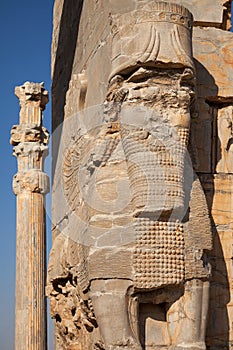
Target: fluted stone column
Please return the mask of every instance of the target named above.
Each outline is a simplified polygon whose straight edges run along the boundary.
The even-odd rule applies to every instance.
[[[14,153],[18,162],[18,173],[14,176],[13,183],[13,190],[17,197],[17,226],[16,249],[16,294],[15,317],[15,350],[45,350],[47,346],[46,325],[45,275],[46,271],[45,262],[46,264],[45,217],[45,195],[49,190],[49,178],[43,171],[43,167],[44,159],[47,154],[49,135],[48,131],[42,126],[42,113],[48,101],[48,93],[44,88],[43,83],[39,84],[26,82],[25,84],[15,89],[15,93],[20,102],[20,120],[19,125],[13,126],[11,133],[11,143],[14,147]]]

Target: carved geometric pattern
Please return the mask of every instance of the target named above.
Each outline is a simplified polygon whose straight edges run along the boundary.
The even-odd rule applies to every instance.
[[[177,132],[180,138],[180,141],[179,142],[183,145],[187,147],[188,142],[189,138],[189,129],[187,128],[182,128],[180,127]]]
[[[178,284],[184,281],[185,272],[184,257],[184,251],[185,247],[184,240],[184,234],[183,225],[179,222],[154,221],[147,218],[136,218],[136,247],[134,251],[133,262],[135,273],[135,288],[157,288],[164,285]]]
[[[152,16],[151,12],[153,11],[153,19],[157,22],[162,21],[171,22],[188,27],[189,28],[191,24],[192,20],[192,16],[190,12],[185,8],[184,7],[177,4],[160,2],[152,2],[147,5],[143,9],[145,13],[142,13],[138,22],[141,21],[139,22],[147,21],[152,18]]]

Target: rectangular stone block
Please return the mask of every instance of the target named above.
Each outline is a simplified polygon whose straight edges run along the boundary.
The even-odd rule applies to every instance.
[[[225,8],[227,8],[223,5],[227,2],[223,0],[202,0],[200,3],[200,0],[172,0],[173,4],[174,3],[180,4],[184,6],[192,13],[194,17],[194,21],[200,23],[200,24],[204,23],[207,25],[215,24],[216,25],[221,25],[221,24],[223,20],[223,13]]]
[[[214,253],[216,257],[221,258],[229,259],[230,260],[233,256],[233,231],[229,230],[230,231],[222,231],[219,229],[215,239],[214,246]]]
[[[193,152],[195,155],[195,171],[203,173],[211,173],[211,167],[212,139],[211,141],[212,133],[212,121],[209,119],[203,120],[201,113],[199,118],[193,121],[191,131],[192,129],[192,142]]]
[[[210,175],[212,174],[206,175],[200,175],[201,182],[205,192],[208,205],[210,212],[212,215],[215,224],[218,228],[218,225],[224,225],[224,230],[233,229],[233,214],[232,216],[233,208],[233,175],[220,174]]]
[[[199,85],[201,84],[205,85],[203,92],[207,100],[212,101],[217,101],[216,96],[227,98],[231,97],[232,101],[233,91],[233,49],[232,45],[233,33],[214,28],[210,28],[193,27],[193,51],[195,59],[197,60],[199,80]],[[200,77],[203,76],[202,82],[200,82]]]
[[[129,250],[115,248],[115,250],[107,249],[92,250],[94,252],[90,255],[89,262],[89,276],[90,280],[98,278],[106,278],[110,279],[123,278],[128,278],[132,275],[131,267],[129,263],[132,255],[132,252]],[[119,261],[121,266],[119,270],[119,268]],[[98,271],[96,268],[98,265]]]
[[[215,175],[214,180],[214,194],[212,208],[212,214],[216,225],[229,225],[229,228],[233,229],[233,214],[232,216],[233,210],[233,175],[225,175]]]
[[[135,10],[136,6],[136,1],[134,0],[111,0],[109,1],[110,5],[109,4],[112,15],[113,14],[115,14],[124,13]]]

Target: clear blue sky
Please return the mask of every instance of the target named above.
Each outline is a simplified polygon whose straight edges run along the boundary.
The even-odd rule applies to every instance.
[[[18,123],[19,111],[19,107],[18,100],[14,94],[14,86],[20,85],[26,81],[45,82],[45,86],[49,91],[51,86],[50,73],[50,53],[52,25],[52,14],[53,0],[47,0],[33,1],[31,0],[9,0],[5,1],[1,1],[0,22],[0,41],[1,45],[0,58],[0,118],[1,132],[0,143],[1,157],[0,180],[0,198],[1,202],[0,219],[1,224],[0,239],[0,264],[1,268],[0,289],[0,350],[14,350],[14,301],[15,279],[15,198],[11,188],[12,178],[16,170],[16,160],[12,155],[12,147],[9,143],[10,132],[12,125]],[[51,113],[51,108],[49,104],[45,113],[45,125],[50,131]],[[48,350],[52,350],[51,344]],[[50,223],[47,225],[50,230]],[[48,230],[48,235],[50,238],[50,233]]]

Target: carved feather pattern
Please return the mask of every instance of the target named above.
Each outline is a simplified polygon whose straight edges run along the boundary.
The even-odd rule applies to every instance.
[[[105,163],[108,161],[118,144],[119,140],[115,138],[98,139],[90,137],[82,137],[77,140],[72,145],[67,152],[64,158],[63,167],[63,186],[64,190],[69,206],[71,210],[76,212],[80,217],[85,210],[89,210],[90,215],[93,209],[89,207],[85,200],[83,200],[80,187],[86,182],[88,182],[90,175],[95,171],[95,167]],[[84,168],[88,174],[86,180],[82,179],[83,184],[80,184],[81,172]],[[96,160],[97,166],[92,158],[95,153]],[[80,205],[82,202],[82,210],[80,210]]]

